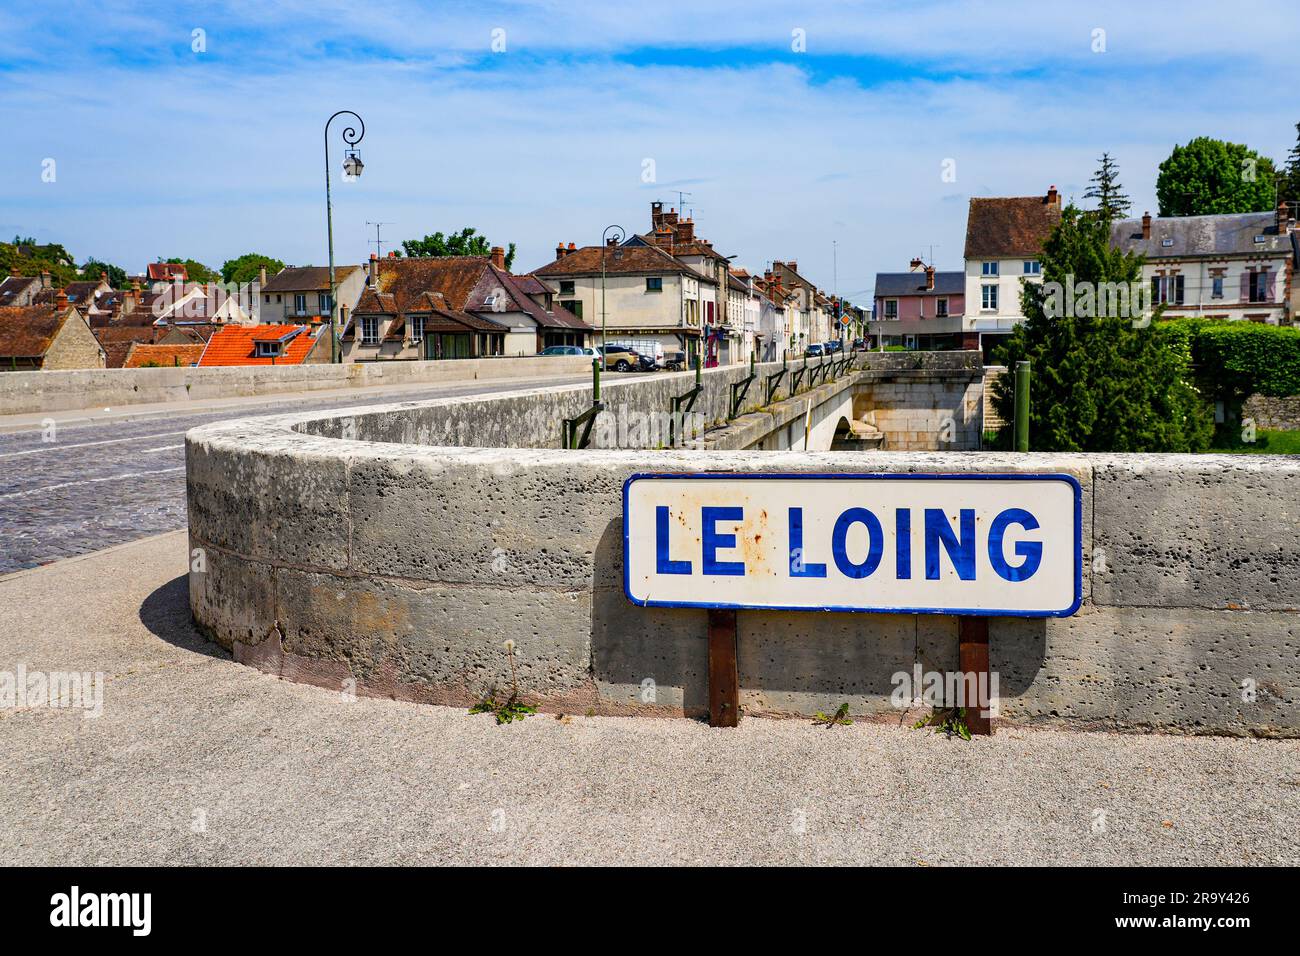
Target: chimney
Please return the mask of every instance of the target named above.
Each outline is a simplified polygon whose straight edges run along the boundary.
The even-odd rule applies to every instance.
[[[791,260],[787,263],[787,267],[793,272],[798,272],[798,268],[797,261]]]
[[[652,230],[657,230],[661,224],[663,216],[663,205],[662,201],[653,201],[651,204],[652,218]]]
[[[1051,185],[1046,196],[1046,201],[1048,205],[1060,206],[1060,197],[1055,185]]]
[[[1142,217],[1142,238],[1145,240],[1151,238],[1151,229],[1152,219],[1148,210]]]
[[[932,291],[935,287],[935,268],[932,266],[925,266],[926,284],[926,291]]]
[[[105,270],[101,270],[100,275],[100,281],[107,284],[108,278],[107,274]]]
[[[1279,202],[1276,212],[1276,220],[1277,230],[1279,234],[1286,234],[1288,230],[1288,224],[1289,216],[1287,203],[1284,200]]]
[[[565,247],[563,242],[559,242],[556,247],[555,254],[556,261],[563,258],[565,254]]]
[[[368,279],[368,286],[373,289],[377,286],[378,274],[378,257],[376,253],[371,253],[369,258]]]
[[[567,245],[566,255],[570,255],[576,252],[577,250],[575,243],[571,242]]]
[[[393,259],[397,259],[397,252],[394,250],[390,250],[389,254],[388,254],[387,258]]]
[[[491,260],[493,265],[498,269],[504,271],[506,267],[505,264],[505,251],[503,247],[497,246],[491,247]]]
[[[57,293],[54,300],[56,312],[60,313],[64,312],[68,308],[69,300],[64,290],[60,289]]]
[[[678,223],[676,231],[677,238],[681,241],[687,242],[694,240],[693,227],[693,219],[688,218]]]
[[[267,270],[264,264],[259,269],[259,288],[264,287],[267,283]]]
[[[615,247],[617,244],[617,237],[610,237],[606,239],[606,243],[607,247]]]
[[[40,274],[40,289],[47,289],[51,287],[51,282],[50,271],[43,269]]]

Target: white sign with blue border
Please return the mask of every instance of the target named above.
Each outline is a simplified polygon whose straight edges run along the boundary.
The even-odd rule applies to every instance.
[[[1081,602],[1081,487],[1074,477],[1063,474],[701,474],[635,474],[624,484],[624,587],[629,600],[643,606],[922,613],[999,616],[1052,617],[1074,615]]]

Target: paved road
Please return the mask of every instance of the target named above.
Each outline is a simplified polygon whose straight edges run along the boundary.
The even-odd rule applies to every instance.
[[[23,430],[6,432],[0,418],[0,574],[36,566],[186,526],[183,436],[189,428],[221,420],[254,415],[499,392],[548,384],[565,384],[586,381],[586,377],[537,381],[478,382],[422,388],[389,388],[365,393],[302,394],[252,402],[218,402],[180,406],[168,413],[128,419],[143,412],[125,406],[106,417],[102,411],[58,414],[53,436],[25,416]],[[88,413],[102,417],[87,421]]]
[[[184,533],[174,533],[0,579],[0,670],[103,672],[102,716],[40,706],[0,711],[0,859],[7,864],[648,864],[826,863],[945,864],[1300,864],[1300,741],[1133,735],[1014,729],[967,743],[889,723],[818,729],[805,720],[746,720],[735,730],[712,729],[693,720],[537,716],[507,727],[457,709],[345,696],[334,690],[287,683],[238,664],[192,631],[187,602]]]

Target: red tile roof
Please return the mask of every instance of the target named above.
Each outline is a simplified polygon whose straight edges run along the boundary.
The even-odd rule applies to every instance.
[[[122,366],[122,368],[136,368],[153,366],[166,367],[187,367],[197,364],[204,350],[204,344],[181,345],[132,343]]]
[[[1060,219],[1061,211],[1059,197],[1053,201],[1047,195],[1024,197],[990,198],[971,198],[969,207],[965,252],[966,259],[1033,256],[1040,253],[1044,242]]]
[[[18,307],[0,307],[0,358],[42,358],[67,318],[77,313],[69,308],[60,314],[51,305],[34,305]]]
[[[307,325],[282,324],[278,325],[231,325],[220,328],[212,334],[198,362],[199,367],[262,365],[290,365],[301,364],[316,341]],[[280,338],[297,330],[297,334],[286,344],[283,355],[274,358],[255,356],[254,341]]]
[[[179,277],[183,280],[189,280],[186,265],[178,263],[152,263],[147,266],[147,278],[152,281],[169,281],[175,277]]]

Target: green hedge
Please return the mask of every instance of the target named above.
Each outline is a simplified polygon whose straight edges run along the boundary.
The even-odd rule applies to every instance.
[[[1190,356],[1198,384],[1211,396],[1234,406],[1255,392],[1270,396],[1300,395],[1300,328],[1272,326],[1245,321],[1213,321],[1201,319],[1178,319],[1158,324],[1158,328],[1172,346]]]

